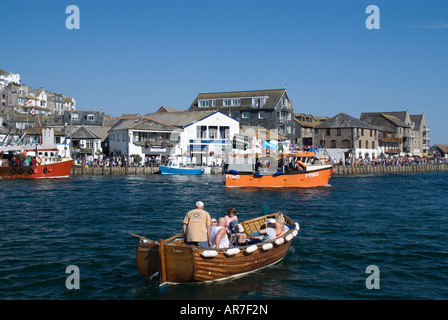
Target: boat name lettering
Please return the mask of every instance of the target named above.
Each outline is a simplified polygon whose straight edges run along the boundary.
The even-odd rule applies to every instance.
[[[309,173],[305,174],[306,179],[308,177],[315,177],[319,176],[319,172],[312,172],[314,173]]]
[[[240,177],[239,175],[227,174],[226,175],[226,179],[228,178],[234,180],[236,180],[240,178]]]
[[[180,253],[183,251],[178,249],[173,249],[173,252],[176,253]]]
[[[138,250],[141,251],[149,251],[149,248],[139,247]]]

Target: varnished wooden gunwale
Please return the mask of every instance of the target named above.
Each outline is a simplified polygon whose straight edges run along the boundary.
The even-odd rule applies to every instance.
[[[140,244],[136,246],[137,256],[137,266],[140,273],[145,278],[161,282],[176,283],[195,282],[214,281],[221,280],[255,271],[278,262],[283,259],[291,246],[292,240],[276,245],[272,240],[273,245],[272,249],[265,251],[260,247],[269,241],[261,242],[257,244],[257,250],[251,253],[244,252],[248,246],[236,247],[241,250],[238,254],[231,256],[226,254],[226,249],[215,249],[184,245],[181,239],[174,240],[181,235],[176,235],[166,240],[152,241],[150,243]],[[260,228],[272,214],[242,222],[245,228],[245,233],[251,233],[254,228]],[[200,254],[206,250],[218,250],[218,255],[214,257],[205,257]],[[289,217],[285,216],[286,224],[293,224],[293,222]],[[292,233],[295,229],[291,229],[282,238]],[[161,244],[163,249],[159,250]],[[154,276],[158,271],[158,276]],[[163,258],[158,256],[162,254]]]

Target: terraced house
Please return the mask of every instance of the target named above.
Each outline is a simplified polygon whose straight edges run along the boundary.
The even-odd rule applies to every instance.
[[[293,121],[294,111],[293,105],[286,89],[275,89],[273,90],[237,91],[233,92],[199,93],[187,111],[196,111],[217,110],[239,121],[241,126],[262,127],[270,130],[277,129],[280,136],[284,136],[287,139],[293,139],[295,132],[294,119]]]
[[[362,113],[360,119],[372,125],[379,127],[382,133],[378,137],[379,145],[383,150],[386,155],[395,156],[403,156],[407,154],[417,156],[423,156],[428,154],[429,146],[429,131],[424,114],[418,115],[411,115],[407,111],[389,112],[376,112]]]

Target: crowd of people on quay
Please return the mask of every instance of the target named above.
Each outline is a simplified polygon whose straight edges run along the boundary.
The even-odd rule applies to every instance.
[[[383,166],[381,167],[396,166],[413,166],[441,164],[448,164],[448,159],[442,158],[434,158],[411,156],[406,156],[402,157],[382,157],[375,159],[356,159],[352,162],[348,157],[344,162],[341,158],[338,162],[331,158],[331,162],[333,166],[358,167],[368,166],[372,167]]]
[[[163,159],[159,156],[146,156],[143,160],[141,157],[137,157],[130,155],[129,157],[123,156],[117,156],[109,157],[105,156],[95,159],[91,156],[85,157],[87,158],[77,157],[74,162],[79,165],[91,167],[144,167],[155,167],[166,164],[167,160]]]

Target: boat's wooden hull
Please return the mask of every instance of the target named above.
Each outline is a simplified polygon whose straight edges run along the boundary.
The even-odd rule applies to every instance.
[[[296,172],[276,175],[269,175],[257,176],[251,173],[225,173],[225,186],[228,187],[301,187],[305,188],[310,187],[315,187],[327,185],[333,171],[331,165],[323,169],[307,172],[294,171]]]
[[[30,166],[20,167],[0,167],[0,179],[33,179],[56,178],[64,178],[69,177],[73,161],[72,158],[68,160],[61,160],[61,161],[45,165]]]
[[[174,240],[159,240],[158,242],[150,241],[136,246],[136,258],[138,271],[145,278],[155,281],[173,283],[202,282],[222,280],[246,274],[274,264],[283,259],[287,253],[291,245],[293,237],[297,234],[297,229],[290,229],[287,234],[283,237],[281,243],[276,244],[275,240],[262,242],[256,244],[238,247],[239,253],[233,255],[229,255],[227,249],[215,249],[191,246],[184,245],[182,239]],[[208,257],[204,256],[207,252],[215,252],[217,256],[212,256]],[[271,243],[273,247],[263,249],[263,244]],[[247,232],[252,232],[252,228],[246,228]],[[257,228],[262,224],[265,219],[259,223]],[[254,249],[254,245],[257,248],[252,252],[247,252]]]

